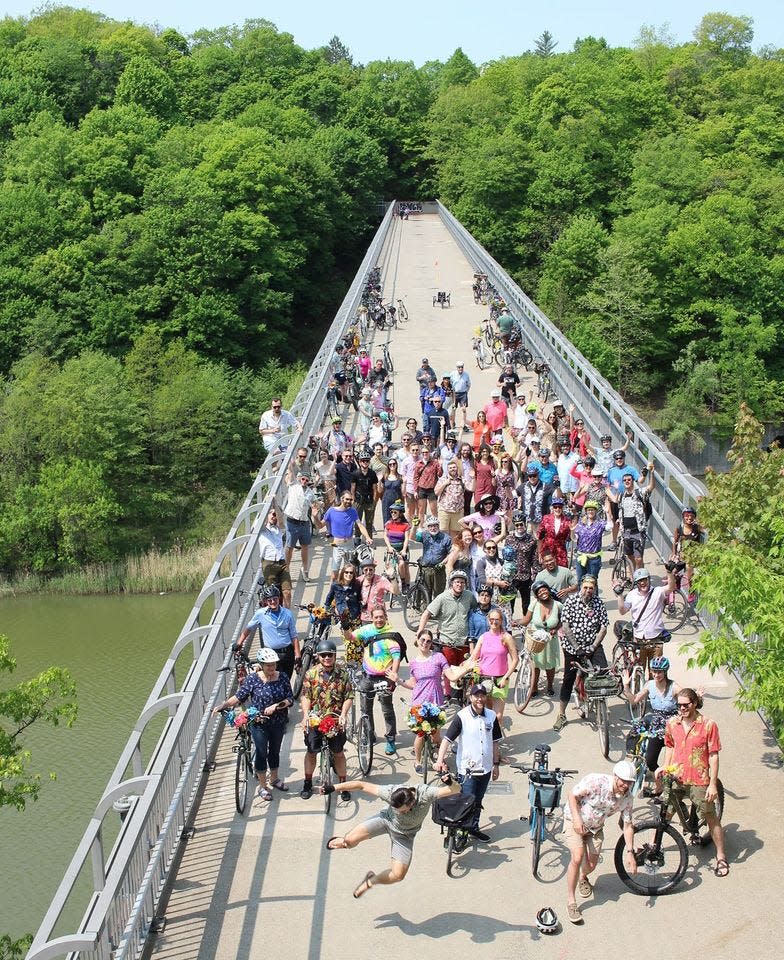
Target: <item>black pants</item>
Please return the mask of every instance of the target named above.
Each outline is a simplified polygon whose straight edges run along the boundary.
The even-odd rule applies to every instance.
[[[577,663],[579,659],[588,659],[596,668],[606,668],[608,664],[603,648],[601,646],[589,656],[577,657],[564,651],[564,670],[559,699],[561,704],[566,705],[570,699],[577,673]]]
[[[446,571],[443,563],[436,566],[422,566],[422,578],[430,593],[432,599],[444,591],[446,587]]]
[[[278,670],[285,673],[291,682],[293,676],[295,655],[294,654],[294,648],[291,644],[286,647],[275,651],[279,657]]]
[[[514,579],[512,582],[513,589],[520,594],[522,605],[521,609],[523,614],[527,613],[530,602],[531,588],[532,580],[526,580]],[[511,609],[514,613],[516,598],[511,601]]]
[[[377,695],[381,706],[381,710],[386,726],[385,737],[388,742],[394,742],[396,735],[396,719],[393,701],[393,691],[376,694],[372,687],[378,678],[371,678],[366,676],[362,680],[360,688],[361,698],[361,710],[369,716],[372,730],[375,736],[374,707],[374,700]]]

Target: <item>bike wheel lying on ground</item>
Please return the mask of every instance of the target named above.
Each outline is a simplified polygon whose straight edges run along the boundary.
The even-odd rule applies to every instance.
[[[628,873],[626,862],[626,841],[622,834],[615,847],[614,860],[616,870],[623,883],[635,894],[641,896],[652,896],[670,894],[682,880],[688,865],[688,851],[684,839],[673,826],[652,820],[635,825],[635,844],[637,864],[637,874]],[[657,843],[658,831],[661,831],[661,841]]]

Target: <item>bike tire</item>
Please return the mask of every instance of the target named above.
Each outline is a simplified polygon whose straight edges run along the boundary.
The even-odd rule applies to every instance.
[[[668,602],[665,604],[663,612],[663,621],[665,629],[672,633],[678,632],[684,625],[688,616],[689,610],[687,601],[683,594],[680,590],[675,590],[668,598]]]
[[[606,759],[609,755],[609,721],[607,699],[600,698],[595,701],[595,719],[598,737],[602,754]]]
[[[409,320],[409,315],[406,307],[401,302],[398,307],[398,318],[404,322]]]
[[[357,747],[359,767],[364,776],[368,776],[372,768],[374,748],[373,737],[370,722],[370,718],[366,715],[361,715],[357,729]]]
[[[403,611],[404,620],[408,628],[414,632],[417,628],[422,614],[427,607],[430,601],[428,590],[422,582],[415,581],[407,591]]]
[[[638,866],[636,875],[628,873],[625,864],[626,841],[623,835],[618,839],[614,854],[615,869],[620,879],[631,892],[640,896],[655,896],[670,894],[682,880],[688,866],[688,851],[685,841],[672,825],[650,820],[635,825],[635,847],[638,852]],[[653,854],[659,830],[661,838],[658,854]]]
[[[533,357],[530,351],[526,348],[522,348],[519,352],[518,357],[519,361],[525,368],[527,373],[529,370],[529,368],[533,361]]]
[[[491,327],[488,324],[484,329],[484,339],[488,347],[492,349],[496,336]]]
[[[530,700],[532,689],[532,662],[527,650],[523,649],[520,656],[513,694],[515,708],[518,713],[523,713]]]
[[[429,775],[430,768],[432,764],[432,742],[429,736],[427,734],[424,738],[421,765],[422,763],[422,779],[424,784],[427,784]]]
[[[244,745],[241,740],[237,755],[235,773],[235,805],[238,813],[243,814],[247,805],[250,782],[252,777],[252,768],[248,758]]]
[[[480,349],[477,353],[477,364],[480,370],[488,369],[493,363],[493,358],[484,347],[484,345],[480,345]]]
[[[300,695],[304,681],[305,676],[312,663],[312,654],[308,648],[302,654],[300,667],[299,671],[295,671],[292,684],[292,692],[294,700],[298,699]]]
[[[447,833],[446,846],[447,857],[446,872],[449,877],[452,877],[453,856],[455,852],[455,832],[454,828],[449,828]]]
[[[344,730],[346,738],[348,742],[354,743],[356,730],[355,713],[355,707],[352,707],[347,716]]]
[[[636,664],[632,671],[630,681],[630,691],[633,698],[637,696],[642,690],[646,683],[645,672],[640,664]],[[630,701],[628,705],[632,721],[637,721],[641,720],[645,712],[646,706],[646,701],[642,700],[636,704]]]
[[[384,355],[386,368],[389,373],[394,373],[394,367],[393,362],[391,356],[388,351],[384,350]]]
[[[632,562],[628,557],[623,556],[614,563],[612,576],[614,582],[618,581],[623,583],[625,587],[631,588],[634,569]]]
[[[544,830],[544,811],[532,806],[529,814],[530,828],[532,843],[532,873],[534,878],[538,879],[538,870],[541,852],[541,847]]]
[[[497,345],[493,349],[493,358],[495,363],[502,369],[506,362],[506,352],[507,348],[505,348],[502,342],[498,341]]]
[[[319,768],[321,787],[333,786],[331,755],[328,748],[324,747],[320,753]],[[324,810],[326,815],[330,814],[332,802],[334,794],[331,792],[323,794]]]

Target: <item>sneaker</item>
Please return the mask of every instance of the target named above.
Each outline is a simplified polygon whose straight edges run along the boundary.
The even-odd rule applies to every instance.
[[[305,782],[303,788],[300,792],[300,796],[303,800],[307,800],[311,798],[313,791],[312,782]]]
[[[567,916],[570,922],[577,924],[583,923],[583,918],[580,909],[576,903],[567,904]]]
[[[416,774],[421,775],[422,771],[422,765],[420,764],[416,764],[414,768]]]
[[[344,802],[350,802],[351,798],[351,793],[345,789],[340,792],[340,799]]]
[[[564,714],[559,713],[553,725],[553,729],[556,731],[560,731],[568,722]]]
[[[490,842],[490,836],[486,833],[482,831],[477,828],[471,828],[466,830],[469,835],[475,839],[486,843]]]
[[[610,552],[614,552],[617,548],[617,543],[618,542],[614,541],[608,545],[606,549]]]
[[[395,744],[392,742],[387,742],[384,749],[385,754],[391,756],[395,755],[397,753]]]
[[[302,573],[302,578],[306,584],[310,582],[310,578],[308,572],[303,570]]]
[[[581,897],[585,899],[590,898],[594,890],[590,881],[587,877],[581,877],[577,888]]]

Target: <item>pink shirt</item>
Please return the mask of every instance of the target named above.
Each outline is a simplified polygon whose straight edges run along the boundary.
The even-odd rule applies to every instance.
[[[493,432],[501,430],[508,416],[508,408],[506,404],[502,399],[490,402],[483,408],[487,419],[487,422]]]
[[[480,637],[481,645],[479,659],[479,669],[481,675],[495,678],[503,676],[508,671],[508,654],[507,649],[502,640],[502,635],[488,631]]]

